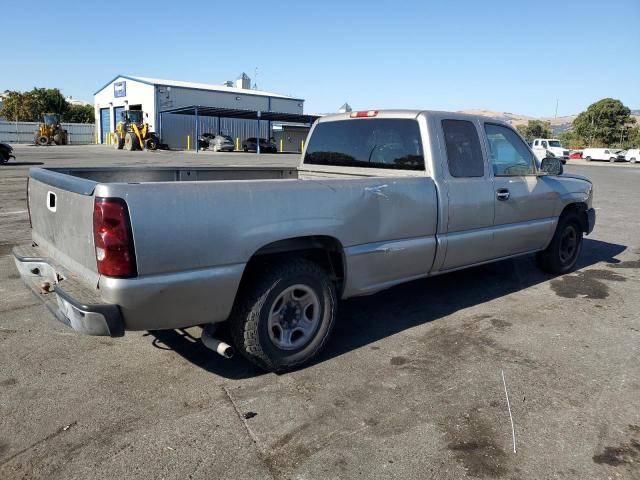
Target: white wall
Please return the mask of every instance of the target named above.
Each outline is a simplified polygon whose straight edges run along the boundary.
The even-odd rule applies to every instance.
[[[114,116],[114,107],[130,105],[136,105],[141,104],[144,112],[148,114],[147,120],[150,125],[151,130],[155,132],[156,122],[155,91],[155,86],[122,77],[118,77],[94,96],[95,120],[96,131],[100,136],[101,128],[100,108],[110,108],[110,117],[109,132],[115,131]],[[114,83],[121,81],[126,82],[126,97],[114,97]]]

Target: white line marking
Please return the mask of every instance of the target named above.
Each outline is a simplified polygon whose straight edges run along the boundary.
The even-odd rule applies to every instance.
[[[27,210],[22,210],[20,211],[6,212],[0,213],[0,216],[4,216],[15,215],[26,213],[29,211]]]
[[[513,419],[511,411],[509,398],[508,396],[505,378],[503,369],[502,371],[501,369],[504,389],[508,408],[511,424],[512,431],[513,445],[513,452],[516,453],[516,445],[515,432]]]

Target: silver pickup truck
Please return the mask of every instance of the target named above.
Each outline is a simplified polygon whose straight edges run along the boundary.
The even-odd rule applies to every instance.
[[[62,322],[85,334],[120,336],[127,330],[158,330],[204,325],[203,342],[226,356],[233,348],[213,337],[213,326],[228,320],[233,346],[258,366],[279,372],[308,362],[327,343],[334,324],[339,299],[371,294],[403,282],[534,252],[541,268],[559,275],[573,269],[581,250],[582,238],[593,230],[592,183],[584,177],[564,174],[558,159],[545,159],[539,166],[531,149],[509,125],[483,117],[432,111],[364,111],[323,117],[314,124],[298,169],[248,168],[31,168],[28,195],[33,244],[14,248],[15,262],[22,276]]]

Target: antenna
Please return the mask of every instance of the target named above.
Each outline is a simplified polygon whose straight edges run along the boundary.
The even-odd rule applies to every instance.
[[[559,99],[556,99],[556,103],[554,119],[557,118],[558,109]]]
[[[258,89],[257,84],[258,73],[258,69],[257,65],[254,69],[254,90],[256,90]]]

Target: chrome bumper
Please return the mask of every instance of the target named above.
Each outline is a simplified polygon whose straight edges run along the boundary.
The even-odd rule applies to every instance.
[[[13,254],[16,266],[24,282],[34,294],[54,315],[59,321],[81,333],[91,335],[118,337],[124,335],[124,324],[119,306],[102,302],[96,291],[87,287],[77,280],[70,278],[63,278],[58,268],[48,259],[39,255],[38,251],[34,247],[26,246],[20,246],[13,249]]]

